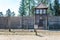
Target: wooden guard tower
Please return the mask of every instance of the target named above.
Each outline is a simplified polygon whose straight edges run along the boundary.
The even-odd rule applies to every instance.
[[[35,8],[35,25],[38,25],[39,30],[40,29],[44,29],[45,28],[44,25],[45,22],[44,22],[47,16],[47,11],[48,7],[42,3],[41,3],[36,7]]]

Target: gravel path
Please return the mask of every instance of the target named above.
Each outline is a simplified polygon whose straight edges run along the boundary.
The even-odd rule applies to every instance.
[[[41,36],[29,35],[0,35],[0,40],[60,40],[60,36]]]

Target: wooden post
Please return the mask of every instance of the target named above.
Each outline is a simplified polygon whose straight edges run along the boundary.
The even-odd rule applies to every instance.
[[[11,28],[10,24],[12,23],[10,23],[11,21],[9,16],[8,18],[8,22],[9,32],[11,32]]]
[[[34,25],[34,29],[35,35],[39,35],[37,33],[37,30],[38,26],[36,25]]]

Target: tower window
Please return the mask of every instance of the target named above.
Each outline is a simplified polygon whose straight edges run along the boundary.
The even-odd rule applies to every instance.
[[[39,14],[39,10],[37,8],[36,13],[37,14]]]
[[[42,14],[42,9],[40,9],[40,14]]]
[[[44,14],[46,14],[46,10],[44,8],[43,13]]]

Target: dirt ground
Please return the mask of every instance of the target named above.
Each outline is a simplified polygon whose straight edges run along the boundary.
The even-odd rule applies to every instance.
[[[49,31],[41,30],[36,31],[38,32],[38,35],[36,37],[35,32],[0,32],[0,40],[60,40],[60,31]]]
[[[60,36],[41,36],[29,35],[0,35],[0,40],[60,40]]]

